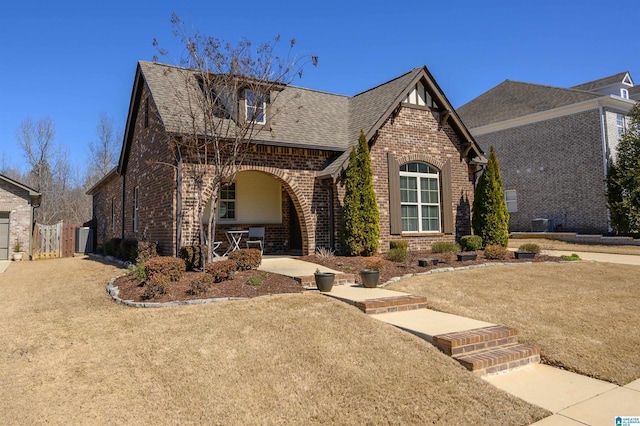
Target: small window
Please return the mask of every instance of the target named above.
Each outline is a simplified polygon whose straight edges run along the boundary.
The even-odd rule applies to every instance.
[[[504,193],[508,212],[511,213],[517,212],[517,195],[516,190],[505,190]]]
[[[139,217],[138,218],[139,206],[139,186],[134,187],[134,202],[133,209],[134,207],[133,216],[133,230],[134,232],[138,232]]]
[[[266,124],[266,103],[263,97],[256,93],[251,91],[246,91],[246,115],[248,121],[252,121],[258,124]]]
[[[620,136],[621,138],[624,133],[625,129],[625,116],[622,114],[617,114],[616,117],[616,123],[618,134],[619,138]]]
[[[219,204],[219,218],[223,220],[225,219],[230,220],[234,220],[236,217],[235,213],[236,211],[236,191],[235,182],[223,184],[220,191]]]
[[[623,88],[620,89],[622,99],[623,98],[626,99],[630,98],[629,97],[629,94],[627,89]]]
[[[112,229],[112,233],[115,233],[116,229],[115,228],[116,217],[115,200],[115,196],[111,201],[111,217]]]

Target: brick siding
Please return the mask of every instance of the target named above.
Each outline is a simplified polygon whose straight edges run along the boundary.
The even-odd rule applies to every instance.
[[[593,233],[606,233],[608,229],[600,113],[595,109],[477,136],[476,140],[486,151],[493,144],[499,161],[505,190],[515,189],[517,193],[517,212],[510,214],[510,231],[530,231],[532,218],[547,218],[566,231]]]
[[[9,212],[9,253],[8,258],[11,259],[13,248],[19,241],[23,251],[28,253],[31,242],[31,206],[28,193],[24,190],[3,180],[0,180],[0,212]]]

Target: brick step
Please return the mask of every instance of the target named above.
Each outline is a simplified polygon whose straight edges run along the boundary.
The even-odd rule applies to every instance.
[[[452,357],[476,375],[481,376],[502,372],[525,366],[526,365],[540,362],[540,349],[529,345],[519,344],[512,344],[496,348],[488,349],[473,353],[456,356]]]
[[[309,289],[313,289],[317,288],[315,282],[315,275],[311,275],[307,276],[298,276],[293,278],[300,283],[304,288]],[[335,277],[334,285],[353,284],[355,283],[355,274],[340,273],[342,274],[336,274]]]
[[[405,295],[401,296],[389,297],[374,299],[370,299],[362,301],[356,301],[352,304],[366,314],[380,314],[384,313],[405,311],[419,309],[427,307],[427,298],[423,296],[413,295]]]
[[[461,332],[455,332],[434,336],[432,341],[433,345],[448,355],[453,356],[472,353],[505,345],[513,344],[518,342],[517,330],[513,328],[499,325],[495,325]]]

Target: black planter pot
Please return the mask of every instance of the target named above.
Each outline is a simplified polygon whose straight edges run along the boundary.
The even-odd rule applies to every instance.
[[[333,286],[335,278],[335,274],[331,272],[320,272],[314,274],[316,285],[320,292],[330,292]]]
[[[361,280],[364,287],[367,288],[373,288],[377,287],[379,281],[380,271],[364,269],[360,271]]]
[[[515,252],[515,258],[518,259],[531,259],[535,258],[535,254],[534,252],[516,251]]]
[[[471,261],[476,260],[477,256],[477,253],[458,253],[457,256],[457,260],[460,261]]]

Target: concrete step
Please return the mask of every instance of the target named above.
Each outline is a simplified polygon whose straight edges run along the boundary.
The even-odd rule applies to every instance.
[[[452,357],[476,375],[481,376],[489,375],[514,369],[528,365],[540,362],[540,353],[539,348],[527,345],[517,343],[500,347]]]
[[[451,356],[455,356],[472,353],[505,345],[513,344],[518,342],[517,330],[513,328],[500,325],[495,325],[486,327],[438,335],[433,337],[432,343],[443,352]]]
[[[398,296],[369,299],[358,301],[354,301],[353,305],[362,311],[367,314],[379,314],[395,312],[399,312],[419,309],[427,307],[427,298],[423,296],[407,294]]]

